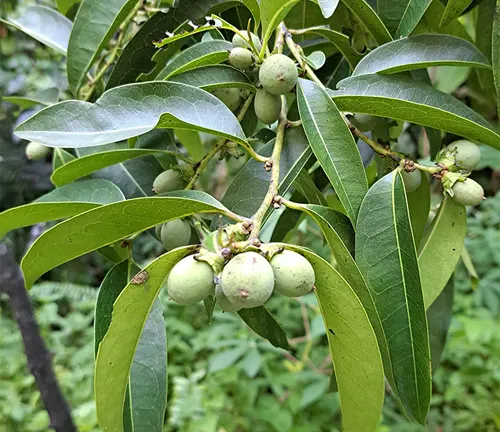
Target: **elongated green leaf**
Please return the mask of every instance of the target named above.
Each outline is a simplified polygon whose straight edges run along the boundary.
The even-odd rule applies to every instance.
[[[324,17],[327,18],[331,17],[335,11],[339,3],[339,0],[318,0],[318,2]]]
[[[180,129],[174,131],[177,139],[185,148],[190,156],[195,160],[201,160],[205,154],[204,145],[199,133],[197,132],[186,130]]]
[[[53,170],[55,170],[69,162],[75,159],[75,157],[70,153],[60,148],[56,148],[58,149],[54,149],[53,154],[52,162]]]
[[[440,27],[443,27],[447,25],[451,22],[458,18],[467,8],[472,2],[472,0],[448,0],[440,23]]]
[[[45,45],[61,53],[66,54],[72,26],[72,22],[62,14],[50,8],[42,6],[35,5],[27,8],[23,15],[18,18],[11,18],[7,20],[0,20],[17,28]]]
[[[430,192],[430,188],[428,180],[425,174],[421,172],[422,181],[419,187],[414,191],[407,194],[408,204],[414,241],[417,248],[418,249],[426,224],[428,220],[431,201]]]
[[[427,325],[418,262],[412,233],[407,201],[402,178],[398,171],[388,174],[373,185],[366,195],[360,210],[356,231],[356,261],[373,296],[382,324],[388,345],[394,380],[394,391],[401,401],[407,416],[423,424],[429,407],[431,387],[429,343],[427,331]]]
[[[96,360],[95,373],[95,393],[98,422],[102,429],[109,432],[123,432],[123,415],[126,390],[135,352],[140,339],[142,330],[160,290],[172,267],[187,254],[193,251],[193,246],[174,250],[159,257],[143,269],[142,278],[143,282],[131,281],[123,290],[115,301],[108,331],[100,344]]]
[[[181,191],[165,196],[150,198],[138,198],[99,207],[65,221],[48,230],[36,240],[23,258],[22,267],[28,289],[37,278],[52,268],[92,251],[126,238],[131,235],[154,227],[169,220],[185,217],[200,212],[227,214],[227,209],[208,194],[198,191]],[[65,247],[55,249],[50,245],[65,243]],[[51,247],[51,254],[45,253]]]
[[[426,34],[402,38],[384,45],[372,51],[361,60],[352,74],[357,75],[379,73],[388,74],[436,66],[467,66],[485,68],[491,68],[487,59],[471,42],[453,36],[433,34]]]
[[[123,150],[114,150],[92,154],[73,160],[54,171],[51,177],[52,182],[57,186],[61,186],[83,177],[103,168],[127,161],[133,159],[154,154],[176,154],[168,151],[145,149],[125,149]]]
[[[55,103],[59,100],[60,90],[57,88],[48,88],[50,89],[43,90],[27,96],[3,96],[2,99],[3,101],[12,103],[18,105],[23,109],[26,109],[38,105],[43,105],[47,106]]]
[[[377,0],[377,8],[378,14],[387,27],[390,33],[396,38],[408,36],[414,29],[424,14],[432,0]]]
[[[237,142],[245,141],[245,136],[240,125],[233,113],[216,97],[195,87],[177,83],[165,82],[144,83],[132,84],[112,89],[104,93],[95,104],[81,101],[67,101],[45,108],[17,127],[16,134],[23,139],[34,140],[55,147],[87,147],[116,142],[143,134],[155,128],[180,128],[203,131],[229,138]]]
[[[57,5],[58,9],[62,14],[66,15],[75,7],[80,3],[80,0],[57,0]]]
[[[295,183],[296,188],[307,200],[311,204],[321,205],[326,206],[328,205],[326,199],[323,194],[318,188],[309,174],[305,168],[300,173]]]
[[[241,309],[238,314],[248,326],[260,336],[268,340],[273,346],[287,350],[290,349],[285,331],[281,325],[265,306],[259,306],[261,307],[246,309]]]
[[[300,78],[297,87],[297,94],[298,106],[304,129],[312,149],[334,188],[350,219],[355,223],[361,203],[368,189],[367,179],[359,151],[351,133],[335,105],[323,89],[311,81]]]
[[[227,60],[232,46],[230,42],[222,40],[212,40],[198,43],[183,51],[168,64],[162,72],[158,75],[158,79],[167,79],[171,76],[184,72],[195,69],[202,66],[221,63]]]
[[[422,287],[425,306],[428,309],[441,292],[450,278],[454,271],[462,252],[466,231],[466,212],[465,207],[447,196],[443,201],[431,225],[425,234],[420,247],[419,254],[419,264],[421,273]]]
[[[315,284],[316,288],[315,292],[319,303],[329,343],[340,399],[343,430],[349,431],[370,432],[375,430],[380,419],[384,396],[384,372],[375,334],[371,326],[362,304],[350,286],[331,265],[310,251],[298,247],[286,246],[286,247],[304,255],[314,267],[316,279]]]
[[[53,221],[70,217],[102,205],[124,200],[124,196],[117,186],[106,180],[89,180],[61,187],[41,197],[32,203],[17,207],[12,208],[0,213],[0,239],[11,230],[44,222]]]
[[[479,276],[466,247],[464,246],[461,255],[461,260],[468,274],[472,289],[474,291],[476,290],[480,281]]]
[[[293,7],[299,0],[267,0],[265,1],[260,1],[261,18],[263,41],[263,46],[267,45],[267,43],[278,24],[283,20]]]
[[[368,32],[372,35],[376,42],[380,45],[391,41],[392,37],[390,32],[377,14],[365,0],[341,0],[343,4],[349,8],[352,12],[364,26]]]
[[[67,66],[68,80],[70,86],[75,93],[82,84],[86,76],[87,72],[120,25],[135,6],[139,0],[109,0],[104,2],[100,0],[85,0],[82,3],[76,15],[68,46]]]
[[[230,66],[224,65],[208,65],[175,75],[169,78],[168,81],[186,84],[201,88],[208,91],[220,88],[232,87],[237,88],[242,88],[252,90],[256,89],[250,81],[248,77],[242,72]]]
[[[492,58],[493,72],[494,82],[496,90],[497,100],[497,110],[500,117],[500,4],[497,0],[493,23],[492,34]]]
[[[366,113],[410,122],[438,129],[481,142],[495,148],[500,149],[500,137],[484,118],[453,97],[443,93],[426,84],[401,76],[373,75],[364,75],[345,79],[338,84],[339,90],[332,93],[334,102],[341,111]]]

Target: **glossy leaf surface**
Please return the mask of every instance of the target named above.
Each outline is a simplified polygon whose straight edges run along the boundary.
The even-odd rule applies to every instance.
[[[264,1],[260,1],[261,20],[263,40],[263,44],[266,45],[277,25],[283,20],[293,7],[299,0],[268,0]]]
[[[429,181],[427,180],[427,176],[421,172],[422,180],[420,186],[415,191],[407,193],[408,205],[409,210],[414,241],[417,248],[417,250],[423,235],[424,230],[428,220],[431,201]]]
[[[390,33],[396,38],[408,36],[414,29],[424,14],[432,0],[377,0],[377,8],[378,14],[387,27]]]
[[[208,91],[220,88],[232,87],[237,88],[241,88],[250,90],[254,90],[254,87],[246,75],[242,72],[230,66],[224,65],[209,65],[207,66],[199,67],[194,70],[192,70],[177,74],[168,78],[168,81],[182,83],[201,88]]]

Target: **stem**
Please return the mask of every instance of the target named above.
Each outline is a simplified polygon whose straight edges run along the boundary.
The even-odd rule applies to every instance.
[[[239,143],[238,144],[246,150],[250,157],[251,157],[255,160],[262,163],[265,163],[269,161],[269,158],[266,157],[259,154],[252,148],[250,144],[246,143],[245,144]]]

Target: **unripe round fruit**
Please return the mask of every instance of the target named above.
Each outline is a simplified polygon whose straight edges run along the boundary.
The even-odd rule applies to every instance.
[[[465,206],[475,206],[479,204],[483,201],[484,197],[484,191],[480,184],[469,178],[462,182],[458,181],[453,185],[452,190],[454,194],[453,199],[459,203]]]
[[[411,172],[403,171],[401,173],[405,186],[406,192],[410,193],[411,192],[415,191],[420,185],[422,180],[422,175],[420,171],[419,170],[415,170]]]
[[[240,96],[241,94],[241,90],[237,88],[222,88],[211,91],[211,93],[223,102],[230,110],[234,112],[240,105],[242,100]]]
[[[348,118],[354,126],[362,132],[370,131],[376,127],[378,123],[377,117],[367,114],[360,113],[356,113],[351,117]]]
[[[46,158],[49,154],[50,152],[50,148],[37,142],[31,141],[33,142],[29,142],[27,146],[26,145],[25,153],[28,159],[33,160],[42,160]]]
[[[271,295],[274,287],[274,277],[272,268],[268,261],[256,252],[246,252],[237,255],[226,264],[221,275],[221,286],[226,297],[233,304],[242,308],[251,308],[263,305]]]
[[[188,222],[181,219],[175,219],[164,224],[161,230],[161,240],[164,246],[167,251],[183,246],[190,244],[191,232],[191,228]]]
[[[250,48],[250,44],[240,36],[238,34],[234,34],[233,38],[232,39],[232,43],[234,47],[245,48]],[[262,45],[258,37],[258,36],[253,33],[251,33],[251,38],[255,47],[257,51],[261,51]],[[248,31],[246,30],[240,30],[241,33],[247,37],[248,37]]]
[[[478,164],[480,160],[481,155],[479,146],[467,140],[458,140],[446,146],[446,151],[454,152],[455,164],[458,168],[467,170],[472,171]]]
[[[254,103],[254,107],[255,113],[258,119],[263,123],[268,125],[273,123],[278,120],[280,114],[281,108],[281,97],[279,96],[268,93],[265,89],[258,89],[255,96]]]
[[[252,54],[249,50],[245,48],[235,47],[230,52],[229,57],[229,61],[231,65],[239,69],[247,69],[251,67],[254,61]]]
[[[281,95],[290,92],[296,85],[298,77],[298,70],[293,60],[282,54],[274,54],[267,58],[263,63],[259,71],[259,80],[264,89],[270,93],[276,95]]]
[[[185,181],[181,177],[181,172],[171,169],[165,171],[157,176],[153,183],[153,191],[158,194],[184,189],[185,185]]]
[[[297,297],[302,296],[310,292],[313,288],[315,277],[314,269],[307,259],[295,252],[287,250],[274,255],[270,262],[274,274],[275,282],[275,290],[281,294],[288,297]]]
[[[167,291],[170,298],[175,302],[182,305],[191,305],[203,300],[209,295],[214,293],[215,286],[213,270],[209,264],[203,261],[196,261],[193,255],[189,255],[178,262],[172,269],[167,280]]]
[[[223,311],[230,312],[235,312],[240,311],[241,307],[231,303],[225,295],[220,284],[217,284],[215,290],[215,295],[217,302],[217,303],[221,308]]]

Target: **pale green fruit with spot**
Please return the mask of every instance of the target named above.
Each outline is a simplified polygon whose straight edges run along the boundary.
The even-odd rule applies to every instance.
[[[238,88],[222,88],[211,91],[211,93],[224,103],[230,110],[234,112],[241,104],[242,101],[241,96],[241,90]]]
[[[252,54],[249,50],[245,48],[235,47],[230,51],[229,56],[229,63],[233,66],[239,69],[243,69],[244,70],[250,68],[254,62]]]
[[[190,244],[191,232],[191,228],[188,222],[181,219],[176,219],[166,223],[162,225],[160,237],[163,244],[167,251],[180,247],[185,246]]]
[[[296,252],[285,250],[274,255],[270,262],[274,275],[275,281],[275,285],[274,289],[279,293],[288,297],[300,297],[310,292],[313,288],[315,281],[315,275],[313,267],[306,258]]]
[[[240,311],[241,307],[234,304],[226,297],[220,284],[217,284],[215,290],[215,295],[217,302],[217,303],[221,308],[223,311],[228,312],[235,312]]]
[[[210,265],[203,261],[196,261],[193,255],[189,255],[178,262],[172,269],[167,280],[167,291],[170,298],[175,302],[182,305],[191,305],[199,302],[203,300],[209,295],[214,294],[215,289],[214,274]]]
[[[293,60],[282,54],[274,54],[267,58],[263,63],[259,71],[259,80],[264,89],[268,92],[275,95],[282,95],[291,91],[296,85],[298,77],[298,70]]]
[[[272,124],[278,120],[280,114],[281,108],[281,97],[279,96],[268,93],[265,89],[258,89],[255,96],[254,103],[254,107],[255,113],[257,117],[262,123],[267,124]]]
[[[484,191],[480,184],[469,178],[462,182],[458,181],[453,185],[452,190],[454,194],[453,199],[459,203],[465,206],[474,206],[478,205],[483,201],[484,197]]]
[[[28,159],[33,160],[42,160],[46,158],[49,154],[50,152],[50,148],[37,142],[32,141],[26,146],[25,153]]]
[[[235,33],[232,39],[232,43],[234,47],[245,48],[249,49],[250,45],[247,40],[244,40],[240,35],[236,34]],[[258,36],[253,33],[251,33],[251,39],[257,51],[260,51],[262,47],[262,44],[259,39]],[[246,30],[240,30],[240,32],[248,38],[248,31]]]
[[[158,194],[184,189],[186,182],[181,178],[181,172],[171,169],[165,171],[157,176],[153,183],[153,191]]]
[[[480,148],[474,143],[470,141],[466,140],[458,140],[446,146],[446,150],[454,153],[455,163],[457,168],[466,170],[471,171],[477,166],[479,162],[481,157]]]
[[[411,192],[415,191],[420,185],[422,180],[422,175],[420,171],[419,170],[415,170],[411,172],[403,171],[401,173],[405,186],[406,192],[410,193]]]
[[[378,123],[378,117],[367,114],[360,113],[356,113],[349,117],[349,119],[356,128],[362,132],[370,131],[376,127]]]
[[[272,294],[274,286],[274,275],[271,266],[268,261],[256,252],[246,252],[235,256],[224,267],[221,277],[221,286],[224,294],[231,303],[242,308],[252,308],[260,306],[264,304]]]

